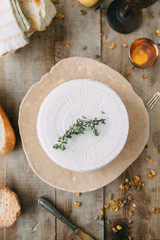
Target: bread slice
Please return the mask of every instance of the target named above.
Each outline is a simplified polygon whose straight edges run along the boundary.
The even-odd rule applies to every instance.
[[[16,140],[14,132],[12,127],[4,111],[0,105],[0,155],[6,155],[12,151],[15,145]]]
[[[20,213],[21,209],[20,203],[18,198],[17,194],[13,192],[13,191],[6,187],[0,187],[0,228],[4,228],[9,227],[13,225],[17,219]]]
[[[46,29],[46,28],[51,22],[53,18],[56,14],[56,10],[53,4],[50,0],[19,0],[20,5],[24,13],[28,20],[30,20],[32,29],[38,31],[42,31]]]

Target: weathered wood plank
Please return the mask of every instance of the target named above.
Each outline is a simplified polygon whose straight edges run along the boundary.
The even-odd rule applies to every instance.
[[[0,59],[0,104],[1,104],[3,108],[4,107],[6,102],[6,94],[5,96],[6,88],[6,77],[4,69],[5,69],[6,63],[5,59]],[[6,183],[6,159],[5,155],[3,158],[1,155],[0,162],[0,187],[5,185]],[[6,239],[6,231],[5,229],[1,231],[0,232],[0,239]],[[4,110],[7,111],[7,109]]]
[[[159,112],[158,103],[154,110],[149,112],[150,118],[150,128],[149,149],[145,149],[138,159],[117,179],[109,185],[105,187],[105,202],[109,202],[108,197],[110,192],[114,192],[115,198],[113,199],[126,199],[129,194],[133,195],[137,206],[134,216],[128,217],[129,205],[117,212],[106,211],[106,218],[111,220],[111,225],[106,225],[105,234],[105,239],[129,239],[129,236],[136,240],[143,239],[149,240],[150,239],[159,239],[160,234],[159,229],[157,226],[157,221],[159,217],[151,213],[151,220],[147,222],[145,212],[153,208],[151,207],[160,206],[159,187],[158,185],[159,181],[159,159],[160,157],[157,150],[159,144],[160,138]],[[132,70],[130,68],[131,64],[128,57],[129,47],[134,40],[138,38],[145,37],[151,38],[153,41],[157,42],[158,38],[155,34],[155,30],[159,28],[159,17],[160,2],[158,2],[150,8],[143,10],[143,21],[141,27],[134,32],[126,35],[120,34],[111,29],[106,21],[106,10],[102,8],[102,32],[104,33],[102,37],[108,43],[102,45],[102,61],[121,73],[125,77],[127,77],[137,94],[146,102],[156,91],[160,89],[160,83],[158,79],[159,71],[159,60],[153,68],[143,70],[136,68]],[[146,185],[141,192],[135,191],[121,191],[118,187],[122,182],[123,184],[125,178],[134,178],[135,174],[142,178]],[[147,177],[147,173],[151,168],[157,170],[157,175],[154,179],[148,180]],[[117,234],[113,233],[111,228],[119,223],[120,225],[125,229]],[[149,164],[144,160],[147,155],[153,156],[153,163]],[[107,46],[112,43],[116,43],[117,47],[111,51]],[[145,199],[151,201],[151,205],[147,206],[144,203]],[[151,193],[149,189],[152,187],[156,188],[156,193]],[[126,43],[128,44],[128,48],[123,48],[121,44]],[[147,74],[147,79],[143,79],[142,74]],[[107,1],[104,3],[108,6],[111,1]],[[131,72],[129,76],[127,76],[127,72]]]
[[[93,8],[86,8],[74,0],[66,2],[67,1],[61,1],[59,5],[57,5],[58,12],[64,13],[64,19],[61,20],[57,19],[55,26],[55,52],[56,62],[64,58],[72,56],[82,56],[94,58],[95,54],[101,55],[101,50],[100,27],[100,11],[95,12]],[[56,190],[56,204],[59,209],[76,225],[80,227],[85,231],[90,234],[97,239],[103,239],[103,221],[95,221],[94,219],[98,214],[98,209],[103,206],[103,188],[95,192],[82,194],[80,197],[76,197],[75,194],[69,193],[63,192],[65,191]],[[65,239],[68,240],[71,230],[58,220],[57,222],[57,240]],[[74,203],[75,201],[81,202],[82,206],[79,208],[75,208]],[[80,15],[80,9],[86,10],[86,15]],[[83,45],[87,46],[87,50],[82,50]],[[71,44],[71,47],[65,47],[68,42]]]
[[[6,185],[17,192],[22,206],[22,212],[18,220],[14,226],[6,230],[6,236],[4,230],[0,231],[3,240],[7,240],[14,239],[19,240],[19,239],[23,240],[34,239],[42,240],[55,239],[56,232],[55,231],[55,220],[53,216],[42,209],[38,206],[37,201],[40,196],[45,196],[54,202],[55,194],[55,190],[41,181],[34,173],[31,169],[24,155],[22,148],[18,130],[18,116],[19,106],[27,90],[43,76],[54,64],[54,22],[47,30],[45,33],[35,33],[31,38],[31,44],[19,50],[15,53],[1,59],[2,63],[6,61],[6,66],[3,67],[2,76],[7,76],[0,84],[2,90],[6,87],[5,91],[3,93],[6,99],[4,104],[4,108],[7,109],[7,113],[15,131],[17,140],[15,150],[5,158],[6,163],[0,166],[5,175],[5,164],[6,164],[6,177],[2,185]]]
[[[31,170],[26,160],[22,149],[18,131],[18,111],[21,100],[30,86],[38,81],[55,63],[64,58],[72,56],[84,56],[94,58],[95,54],[101,55],[102,61],[113,68],[118,71],[129,80],[135,90],[142,98],[146,102],[152,95],[156,91],[160,89],[159,74],[159,59],[155,66],[151,69],[143,70],[136,68],[131,71],[128,56],[129,47],[124,49],[121,44],[126,42],[129,46],[136,39],[140,37],[148,37],[156,42],[160,39],[155,35],[155,30],[159,28],[160,24],[159,14],[160,2],[158,2],[150,8],[143,10],[143,22],[140,28],[136,31],[130,34],[125,35],[117,33],[108,26],[106,19],[106,10],[103,6],[108,6],[111,0],[104,1],[101,12],[101,20],[99,10],[95,12],[93,8],[85,8],[74,0],[67,1],[61,0],[57,6],[58,12],[62,12],[66,18],[60,20],[56,18],[46,32],[36,33],[31,37],[29,45],[13,54],[0,59],[0,102],[4,108],[16,132],[17,142],[14,152],[7,156],[0,158],[0,185],[6,185],[16,191],[19,195],[22,206],[22,213],[18,221],[12,228],[5,230],[0,230],[0,239],[7,240],[14,239],[19,240],[27,240],[32,238],[39,240],[49,239],[62,240],[69,239],[70,231],[67,227],[37,205],[37,199],[42,196],[50,199],[65,216],[78,226],[98,240],[105,239],[126,239],[130,236],[137,240],[146,239],[144,240],[158,239],[160,235],[160,231],[158,224],[160,216],[151,214],[151,221],[146,221],[145,211],[149,210],[153,207],[160,207],[160,189],[159,185],[160,179],[160,155],[157,150],[158,145],[160,145],[159,104],[150,112],[150,129],[149,148],[144,150],[140,157],[117,179],[103,189],[98,190],[94,192],[82,194],[79,198],[74,194],[54,189],[41,181]],[[129,205],[116,212],[106,211],[104,216],[112,222],[108,225],[102,221],[93,219],[98,215],[98,209],[102,208],[104,203],[109,201],[108,197],[110,192],[114,192],[114,199],[124,199],[130,194],[134,196],[137,207],[134,216],[130,217],[128,215]],[[132,178],[138,174],[144,181],[146,186],[142,192],[132,191],[124,192],[118,189],[119,184],[123,182],[126,177]],[[112,232],[111,227],[117,224],[122,225],[125,230],[117,235]],[[157,176],[153,179],[147,180],[147,173],[151,168],[156,170]],[[153,163],[149,164],[143,159],[149,154],[153,159]],[[107,46],[112,43],[116,43],[117,47],[111,51]],[[74,203],[76,201],[83,203],[80,208],[75,208]],[[147,206],[142,202],[145,200],[151,200],[151,205]],[[81,8],[87,11],[87,15],[80,15]],[[142,74],[147,74],[148,78],[143,80]],[[81,50],[83,45],[88,46],[85,51]],[[107,42],[107,44],[101,44],[101,38]],[[156,189],[155,193],[150,192],[151,187]],[[66,47],[67,42],[71,42],[71,47]],[[101,22],[103,35],[100,37],[101,26]],[[127,71],[132,73],[127,77]],[[105,238],[104,235],[104,223],[105,225]],[[128,223],[131,218],[132,222]]]
[[[61,210],[67,218],[73,222],[76,226],[80,228],[85,232],[89,234],[96,239],[103,239],[104,233],[103,231],[104,227],[104,223],[98,219],[97,218],[99,214],[98,215],[98,210],[103,207],[103,189],[101,189],[96,191],[88,193],[84,193],[79,196],[81,197],[76,197],[76,194],[71,193],[67,193],[59,190],[56,190],[56,196],[57,208]],[[71,233],[71,230],[62,223],[59,221],[57,221],[57,239],[59,240],[64,239],[68,240]],[[77,209],[74,204],[76,202],[80,202],[81,206]]]
[[[95,54],[100,55],[101,48],[100,39],[100,12],[98,11],[94,12],[94,8],[87,8],[83,6],[79,3],[73,0],[67,2],[62,0],[57,6],[57,11],[64,14],[64,19],[56,19],[55,24],[55,56],[57,61],[67,57],[76,56],[81,56],[94,58]],[[81,15],[80,12],[82,9],[86,11],[86,15]],[[87,50],[82,50],[82,46],[87,45]],[[66,47],[67,42],[71,44],[71,47]]]

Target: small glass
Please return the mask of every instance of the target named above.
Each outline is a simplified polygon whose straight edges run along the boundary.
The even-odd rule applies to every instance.
[[[146,38],[141,38],[136,40],[135,40],[132,44],[130,48],[129,57],[131,61],[136,67],[143,68],[147,68],[151,67],[155,64],[158,59],[159,55],[159,51],[158,46],[160,46],[160,40],[157,44],[155,43],[151,40]]]

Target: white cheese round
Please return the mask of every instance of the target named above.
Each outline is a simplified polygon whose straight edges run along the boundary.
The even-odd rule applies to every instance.
[[[86,79],[76,79],[67,82],[59,86],[50,92],[48,96],[44,100],[39,111],[37,121],[37,134],[40,142],[43,149],[49,157],[49,158],[62,167],[77,172],[84,172],[94,170],[103,167],[117,157],[125,145],[127,139],[129,128],[129,122],[126,108],[119,96],[109,87],[103,83]],[[69,127],[75,123],[77,118],[82,118],[83,115],[88,119],[92,119],[96,118],[99,119],[106,118],[105,124],[100,123],[97,127],[99,135],[95,136],[91,130],[87,129],[84,135],[74,135],[68,142],[66,146],[66,150],[54,149],[53,145],[57,143],[58,138],[64,134]]]

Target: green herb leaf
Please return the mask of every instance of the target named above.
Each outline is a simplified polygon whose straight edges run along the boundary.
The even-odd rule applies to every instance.
[[[136,189],[138,190],[136,191],[140,191],[141,190],[141,186],[138,185]]]
[[[103,111],[100,112],[103,114],[105,114],[105,112]]]
[[[114,194],[112,192],[109,196],[109,199],[112,200],[113,200],[114,196]]]
[[[82,15],[86,15],[87,12],[84,10],[80,10],[80,14]]]
[[[101,215],[100,218],[100,220],[104,220],[104,215]]]
[[[156,213],[156,208],[152,208],[152,212],[155,213]]]
[[[96,54],[94,57],[96,58],[100,58],[100,55]]]
[[[87,48],[86,44],[85,46],[84,44],[82,47],[82,50],[86,50]]]
[[[53,2],[51,3],[58,4],[59,4],[59,0],[50,0]]]
[[[156,190],[153,188],[150,189],[151,192],[155,192]]]
[[[106,221],[106,222],[108,225],[112,223],[111,222],[108,218]]]
[[[78,118],[74,124],[67,130],[63,136],[58,138],[58,144],[53,145],[53,148],[58,149],[60,149],[64,151],[66,148],[66,146],[64,145],[68,144],[68,139],[72,138],[73,134],[74,135],[84,134],[86,129],[87,128],[91,128],[91,131],[92,129],[94,135],[97,136],[99,135],[99,133],[96,127],[100,123],[105,124],[105,120],[107,119],[99,119],[99,120],[96,118],[92,120],[86,120],[88,119],[84,116],[81,117],[84,119],[80,119]]]

